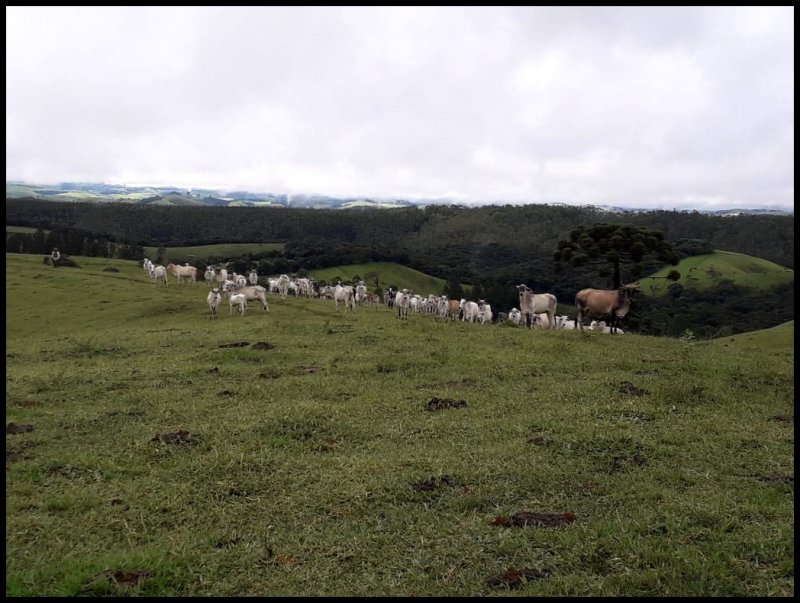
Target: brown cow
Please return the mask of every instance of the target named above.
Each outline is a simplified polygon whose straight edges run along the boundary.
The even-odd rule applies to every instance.
[[[583,329],[582,319],[585,314],[601,317],[607,317],[611,333],[616,333],[619,320],[627,315],[632,300],[643,295],[638,283],[624,285],[618,290],[608,290],[587,288],[580,291],[576,294],[575,302],[576,310],[575,327]]]

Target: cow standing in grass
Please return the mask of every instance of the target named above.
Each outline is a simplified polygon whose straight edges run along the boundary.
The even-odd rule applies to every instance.
[[[536,294],[525,284],[518,285],[520,309],[523,324],[527,327],[533,329],[536,324],[536,316],[540,314],[546,314],[548,328],[555,328],[555,323],[554,319],[557,306],[557,299],[555,295],[548,293]]]
[[[634,298],[644,296],[638,283],[624,285],[619,290],[608,290],[587,288],[578,292],[575,299],[576,313],[575,324],[576,328],[583,329],[583,315],[589,315],[607,318],[611,333],[616,333],[619,320],[627,315]]]

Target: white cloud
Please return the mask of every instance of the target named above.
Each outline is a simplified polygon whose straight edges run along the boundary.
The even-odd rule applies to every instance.
[[[793,206],[794,120],[794,7],[17,7],[7,7],[7,178],[39,182],[93,180],[290,193],[419,198],[449,197],[461,201],[569,202],[644,206],[714,205]]]

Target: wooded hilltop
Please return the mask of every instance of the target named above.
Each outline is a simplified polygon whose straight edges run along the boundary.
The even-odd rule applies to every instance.
[[[794,216],[715,216],[693,211],[610,212],[589,206],[522,205],[466,207],[457,205],[435,205],[389,209],[338,210],[235,207],[181,207],[120,204],[69,203],[6,198],[6,224],[51,231],[46,237],[7,232],[7,251],[49,252],[49,246],[58,246],[64,253],[142,259],[144,246],[170,247],[227,243],[283,242],[286,250],[232,258],[218,258],[242,272],[255,266],[262,275],[376,261],[396,262],[447,280],[450,296],[458,296],[461,282],[473,285],[472,297],[486,299],[502,311],[516,305],[516,284],[525,283],[536,291],[554,292],[561,304],[572,305],[576,291],[585,287],[611,287],[611,271],[591,264],[573,265],[558,258],[561,243],[578,227],[597,224],[628,225],[660,232],[679,258],[722,250],[755,256],[794,269]],[[683,288],[674,295],[643,300],[625,321],[630,329],[646,334],[679,336],[690,328],[697,337],[712,337],[769,327],[793,318],[793,282],[764,292],[741,288],[734,282],[724,282],[719,290],[695,291]],[[637,265],[623,265],[621,277],[626,282],[651,273],[668,264],[647,257]]]

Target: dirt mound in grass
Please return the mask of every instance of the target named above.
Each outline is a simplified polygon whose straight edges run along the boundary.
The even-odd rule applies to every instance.
[[[467,402],[463,400],[443,398],[434,397],[426,403],[426,410],[431,411],[436,411],[446,409],[467,407]]]
[[[486,579],[486,585],[493,587],[506,587],[514,589],[525,583],[540,579],[546,578],[551,575],[549,571],[529,568],[517,568],[509,567],[505,573],[490,577]]]
[[[491,525],[524,527],[528,526],[545,527],[555,527],[569,524],[575,521],[576,516],[573,512],[557,513],[530,512],[524,511],[515,514],[510,517],[504,516],[497,516],[491,523]]]
[[[168,444],[178,444],[180,445],[193,444],[197,442],[197,436],[192,434],[189,431],[181,430],[176,432],[161,434],[155,436],[149,441],[154,442],[158,442]]]

